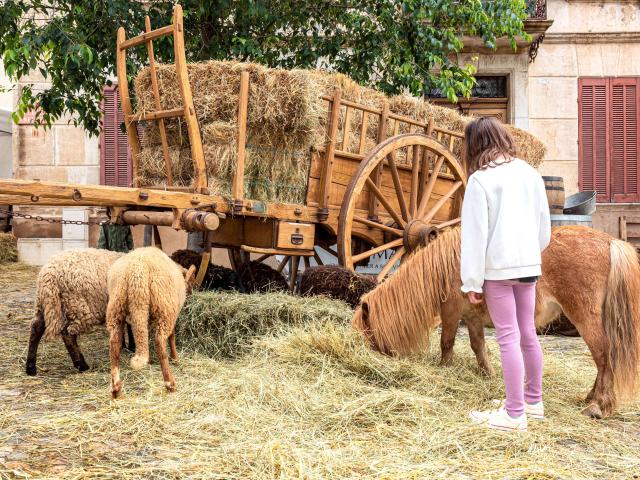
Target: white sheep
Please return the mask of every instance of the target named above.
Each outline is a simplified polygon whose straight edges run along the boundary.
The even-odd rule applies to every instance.
[[[40,271],[37,278],[36,287],[35,317],[31,324],[31,328],[26,366],[26,374],[36,375],[36,365],[37,349],[43,335],[46,341],[61,336],[76,369],[82,372],[89,368],[78,346],[77,335],[89,332],[99,325],[104,324],[108,300],[107,283],[107,274],[110,266],[124,254],[100,249],[85,249],[64,251],[53,256]]]
[[[171,359],[177,360],[174,331],[176,320],[186,297],[188,280],[194,269],[186,270],[179,266],[160,250],[154,247],[147,247],[135,250],[116,261],[111,268],[108,275],[108,284],[109,300],[107,310],[107,328],[110,334],[111,388],[113,399],[121,396],[122,383],[119,377],[119,365],[122,333],[126,321],[131,326],[136,345],[136,353],[131,359],[130,365],[134,369],[143,368],[149,361],[149,326],[155,326],[155,334],[156,348],[167,390],[175,391],[175,382],[169,367],[166,348],[167,339],[171,347]]]

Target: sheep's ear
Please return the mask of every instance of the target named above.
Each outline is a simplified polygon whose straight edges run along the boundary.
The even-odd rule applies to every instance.
[[[185,280],[186,284],[190,287],[192,287],[195,283],[196,277],[195,275],[196,269],[195,265],[191,265],[188,270],[187,270],[183,268],[183,273]]]

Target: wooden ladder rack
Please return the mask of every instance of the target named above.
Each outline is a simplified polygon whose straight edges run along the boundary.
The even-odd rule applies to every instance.
[[[149,17],[145,17],[145,32],[137,36],[127,40],[124,28],[120,27],[117,33],[117,74],[122,106],[125,118],[125,123],[129,144],[132,151],[134,184],[136,187],[139,170],[139,157],[141,149],[136,123],[146,121],[157,121],[159,128],[168,187],[173,187],[172,166],[164,119],[184,117],[188,132],[194,171],[194,192],[208,194],[208,183],[201,137],[194,106],[188,75],[184,41],[184,28],[182,7],[176,4],[173,14],[173,24],[152,30]],[[126,71],[126,50],[146,43],[149,60],[150,75],[156,110],[134,114],[131,104]],[[166,36],[173,36],[176,73],[184,108],[162,110],[153,50],[153,40]]]

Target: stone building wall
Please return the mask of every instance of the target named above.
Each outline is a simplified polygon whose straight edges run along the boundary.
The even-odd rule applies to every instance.
[[[563,176],[567,195],[578,192],[578,78],[588,76],[640,76],[640,2],[628,1],[548,0],[548,18],[553,19],[553,24],[547,32],[536,59],[529,67],[528,95],[529,103],[529,130],[546,143],[548,150],[547,158],[541,169],[543,174]]]

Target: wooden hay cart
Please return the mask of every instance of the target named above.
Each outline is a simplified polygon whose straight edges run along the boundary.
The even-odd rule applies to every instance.
[[[233,268],[240,269],[252,258],[260,261],[279,255],[278,270],[283,271],[288,264],[290,287],[294,286],[301,259],[307,267],[312,257],[320,264],[319,248],[326,251],[348,270],[367,263],[375,256],[381,269],[377,280],[383,280],[403,258],[438,235],[439,231],[458,223],[466,179],[462,168],[452,152],[463,137],[460,133],[438,128],[432,121],[425,123],[391,113],[386,103],[382,110],[343,100],[340,89],[322,99],[328,105],[327,142],[313,150],[304,204],[265,203],[246,198],[243,193],[249,76],[246,72],[241,73],[240,98],[237,113],[237,168],[233,178],[231,199],[209,191],[201,138],[188,77],[184,46],[182,9],[179,5],[175,7],[172,24],[152,31],[147,17],[145,33],[126,40],[124,28],[120,28],[117,37],[117,73],[135,179],[141,147],[136,126],[138,122],[157,122],[166,164],[166,186],[134,185],[130,188],[5,179],[0,179],[0,194],[5,196],[4,202],[19,205],[68,206],[105,206],[113,223],[168,226],[189,231],[203,231],[206,246],[228,248]],[[157,111],[140,114],[133,111],[127,82],[126,50],[146,44]],[[183,117],[187,125],[194,170],[193,187],[173,187],[164,119]],[[166,110],[161,108],[153,52],[153,40],[172,35],[175,52],[175,66],[184,108]],[[366,151],[365,141],[367,125],[378,123],[377,146]],[[350,118],[361,114],[360,132],[352,132]],[[352,142],[352,135],[358,135],[359,141]],[[395,135],[385,138],[390,130]]]

